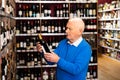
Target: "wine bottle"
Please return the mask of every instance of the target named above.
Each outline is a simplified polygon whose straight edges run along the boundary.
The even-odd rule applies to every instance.
[[[42,47],[44,53],[49,52],[50,52],[50,50],[47,43],[43,40],[41,34],[38,35],[40,43],[42,46]]]
[[[37,33],[40,33],[40,21],[39,20],[35,22],[36,24],[37,29]]]
[[[3,39],[4,29],[2,28],[5,28],[1,25],[3,25],[3,22],[0,22],[0,31],[1,29],[0,38],[0,49],[2,49],[3,45]]]
[[[93,78],[97,78],[97,67],[95,66],[93,66]]]
[[[27,54],[27,61],[26,59],[27,63],[27,64],[25,65],[30,66],[31,62],[30,64],[31,60],[31,56],[29,52]]]
[[[43,76],[43,80],[48,80],[49,79],[48,72],[45,70],[44,69]]]
[[[29,17],[32,17],[33,12],[32,9],[32,5],[29,5]]]
[[[27,48],[25,49],[30,50],[30,42],[29,44],[30,40],[28,37],[26,40],[26,44]]]
[[[9,0],[6,0],[5,12],[8,14],[9,14]]]
[[[5,68],[7,64],[7,61],[5,57],[2,57],[2,62],[1,67],[2,71],[1,75],[2,73],[2,80],[3,80],[7,79],[5,77]]]
[[[7,45],[6,40],[6,33],[5,24],[2,20],[1,25],[1,49],[3,50],[6,45]]]
[[[17,12],[18,17],[23,17],[23,13],[22,6],[23,5],[19,4],[18,9],[18,14]]]
[[[54,80],[54,71],[51,67],[50,72],[50,80]]]
[[[2,11],[5,11],[6,2],[7,1],[3,0],[1,2]]]
[[[31,26],[30,21],[27,21],[27,34],[30,34],[31,32]]]
[[[25,23],[24,21],[23,26],[23,33],[27,33],[26,21]]]
[[[48,22],[46,20],[44,23],[44,33],[48,33]]]
[[[31,66],[34,66],[34,56],[35,55],[31,54]]]

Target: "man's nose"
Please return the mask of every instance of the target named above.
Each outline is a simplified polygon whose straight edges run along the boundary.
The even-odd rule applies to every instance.
[[[66,29],[65,31],[67,34],[68,30],[68,29]]]

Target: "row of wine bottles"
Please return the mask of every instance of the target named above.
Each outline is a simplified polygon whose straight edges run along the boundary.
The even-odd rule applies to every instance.
[[[36,21],[16,21],[16,34],[27,33],[27,34],[34,33],[40,33],[40,21],[38,20]]]
[[[16,37],[17,40],[16,45],[16,49],[19,50],[35,50],[36,48],[36,43],[39,42],[39,38],[36,36],[32,36],[24,37],[24,39],[21,35],[20,37]],[[48,43],[50,50],[54,50],[58,44],[60,40],[61,40],[65,37],[63,36],[59,37],[45,37],[45,41]]]
[[[40,21],[39,20],[35,21],[37,20],[33,21],[26,21],[22,20],[24,21],[17,21],[16,24],[16,34],[27,34],[25,33],[29,34],[40,33],[40,32],[45,33],[64,33],[65,32],[66,20],[60,21],[49,21],[51,20],[46,21],[42,21],[40,25]]]
[[[12,15],[13,17],[14,13],[14,9],[13,6],[9,0],[0,0],[0,4],[1,2],[0,7],[2,10],[3,11],[8,14]]]
[[[97,32],[97,20],[95,19],[91,19],[89,20],[84,20],[85,24],[85,32]]]
[[[87,3],[85,4],[78,4],[74,5],[76,4],[71,4],[70,9],[70,17],[96,17],[97,13],[96,8],[96,3],[89,4]]]
[[[16,80],[55,80],[55,68],[43,68],[42,70],[39,68],[34,69],[36,68],[25,68],[23,69],[18,69],[17,72]]]
[[[16,12],[17,10],[16,15],[18,17],[39,17],[41,15],[39,14],[40,12],[39,8],[40,10],[39,5],[40,4],[19,4],[17,5],[16,6]]]
[[[17,40],[16,45],[16,49],[19,50],[29,50],[32,49],[30,50],[34,49],[33,50],[36,48],[36,44],[38,40],[36,37],[31,38],[33,37],[29,38],[27,38],[27,37],[22,39],[22,37],[20,38],[23,40]]]
[[[0,31],[1,29],[0,34],[0,50],[3,50],[4,48],[9,42],[10,41],[13,39],[14,33],[14,28],[13,27],[11,28],[7,26],[10,24],[6,23],[4,22],[6,21],[0,21]]]
[[[25,68],[23,69],[18,69],[17,72],[17,76],[16,80],[55,80],[55,68],[43,68],[42,72],[40,68],[32,69],[34,68]],[[97,66],[90,66],[89,65],[87,74],[86,78],[89,79],[96,79],[97,77]]]
[[[68,17],[69,15],[69,4],[65,3],[61,4],[53,4],[55,5],[47,4],[42,4],[41,7],[42,7],[41,10],[41,17]]]
[[[16,54],[17,59],[16,57],[17,66],[41,66],[43,62],[41,61],[42,59],[41,58],[41,54],[37,52],[32,53],[34,52],[22,53],[20,52]]]
[[[30,67],[39,66],[39,68],[44,65],[49,65],[47,63],[41,54],[37,52],[20,52],[18,53],[18,51],[16,57],[17,55],[17,61],[16,59],[18,68],[20,65],[20,69],[22,65],[23,66]],[[21,56],[21,54],[22,54],[22,55]]]
[[[34,3],[29,4],[25,3],[27,4],[17,4],[16,7],[17,5],[16,16],[19,17],[70,17],[68,16],[73,17],[77,16],[80,17],[96,17],[97,13],[96,9],[96,5],[98,4],[94,3],[88,4],[90,3],[85,4],[81,4],[75,3],[77,4],[72,3],[74,4],[71,3],[70,5],[67,3],[59,4],[61,3],[57,4],[52,5],[54,4],[40,4],[42,5],[38,4],[32,4]],[[41,9],[40,7],[41,5]],[[70,10],[69,8],[70,6]]]

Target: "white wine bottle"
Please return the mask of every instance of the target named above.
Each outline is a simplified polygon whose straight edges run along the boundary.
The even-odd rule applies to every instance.
[[[42,49],[44,53],[49,52],[51,52],[49,48],[47,43],[43,40],[41,34],[38,35],[41,46],[42,44]]]

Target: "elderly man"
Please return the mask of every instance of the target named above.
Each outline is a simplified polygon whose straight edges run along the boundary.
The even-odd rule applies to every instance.
[[[64,39],[61,41],[60,42],[56,49],[53,52],[44,54],[44,58],[46,59],[49,64],[53,64],[53,63],[57,64],[56,79],[59,80],[86,80],[86,75],[88,68],[89,61],[92,53],[91,47],[90,46],[87,42],[82,36],[82,34],[84,30],[85,25],[82,19],[80,18],[72,18],[70,19],[69,19],[67,24],[66,27],[66,39]],[[41,51],[41,45],[39,44],[37,44],[37,50],[40,51]]]

